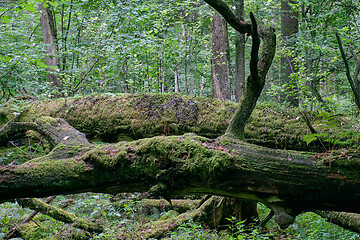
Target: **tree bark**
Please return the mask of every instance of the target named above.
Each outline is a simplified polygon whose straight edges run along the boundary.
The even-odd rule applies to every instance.
[[[252,12],[250,15],[252,23],[252,43],[250,65],[250,74],[247,79],[245,91],[239,108],[235,113],[232,118],[227,129],[226,134],[240,139],[244,139],[245,135],[244,131],[246,123],[254,109],[265,84],[265,79],[275,54],[276,46],[276,37],[274,33],[274,29],[265,26],[261,21],[257,22]],[[260,56],[259,57],[260,37],[263,39],[263,44]]]
[[[207,3],[212,7],[218,11],[224,18],[234,29],[240,33],[248,34],[251,33],[251,24],[241,21],[233,12],[226,3],[221,0],[203,0]]]
[[[230,74],[229,51],[229,44],[227,24],[226,22],[217,11],[215,11],[211,25],[212,31],[212,50],[211,63],[212,75],[213,95],[214,97],[224,101],[224,100],[228,100],[231,98],[230,83]]]
[[[49,7],[45,8],[43,3],[39,3],[40,15],[40,21],[42,29],[43,39],[45,44],[47,48],[46,55],[47,53],[46,62],[48,69],[49,73],[48,75],[50,84],[54,87],[61,88],[62,86],[59,76],[56,73],[59,66],[59,59],[57,55],[58,54],[57,37],[57,31],[55,25],[55,20],[53,17],[53,11]]]
[[[227,100],[231,99],[230,70],[229,44],[227,24],[216,10],[212,22],[212,37],[213,41],[212,48],[212,72],[213,96],[221,100]],[[230,198],[222,198],[217,205],[215,212],[215,226],[225,225],[230,223],[229,218],[234,217],[240,220],[245,220],[249,223],[258,218],[257,207],[257,201],[246,201]],[[244,42],[243,40],[243,45],[237,47],[236,57],[236,72],[237,78],[241,77],[245,78],[245,65],[240,61],[244,59],[244,55],[245,51],[244,46]],[[238,78],[236,81],[236,93],[238,94],[241,82],[237,82]],[[242,20],[243,16],[238,16]],[[244,34],[241,34],[244,39]]]
[[[360,63],[358,58],[356,54],[351,50],[351,54],[355,61],[356,66],[355,69],[353,76],[354,83],[356,91],[357,91],[359,95],[360,93],[360,85],[359,81],[358,76],[360,72]]]
[[[235,47],[235,96],[236,102],[240,102],[242,96],[244,91],[245,91],[245,34],[237,33],[236,32]],[[235,3],[236,10],[235,11],[236,16],[242,21],[244,21],[245,14],[244,9],[244,0],[236,0]]]
[[[295,55],[294,51],[296,41],[294,40],[295,36],[298,31],[298,12],[289,5],[297,2],[292,0],[281,0],[281,27],[282,39],[284,43],[284,47],[289,48],[286,54],[281,59],[281,68],[282,72],[281,77],[284,84],[288,84],[286,85],[287,90],[282,97],[283,100],[288,102],[295,107],[299,105],[297,81],[290,79],[290,75],[296,71],[294,63]]]

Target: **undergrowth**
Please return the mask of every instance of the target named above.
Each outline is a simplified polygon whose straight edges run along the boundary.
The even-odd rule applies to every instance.
[[[17,236],[21,239],[27,239],[31,240],[42,239],[142,239],[138,234],[140,229],[147,223],[157,220],[176,216],[180,214],[173,210],[166,211],[158,208],[144,209],[141,203],[141,199],[145,196],[142,194],[123,194],[115,196],[105,194],[87,193],[64,196],[58,196],[51,204],[72,213],[76,214],[79,218],[89,219],[103,225],[105,231],[99,234],[90,235],[82,230],[77,229],[68,224],[57,221],[45,215],[38,214],[33,220],[21,227]],[[188,239],[199,240],[212,239],[230,240],[239,239],[333,239],[359,239],[360,235],[344,229],[331,223],[327,222],[322,218],[314,213],[309,212],[298,216],[295,223],[285,230],[279,230],[273,219],[267,224],[266,229],[250,228],[244,225],[244,222],[231,218],[231,223],[223,230],[210,229],[198,223],[191,220],[183,224],[176,229],[169,232],[161,239],[165,240]],[[14,227],[17,227],[32,211],[28,209],[23,209],[15,202],[8,202],[0,205],[0,239],[4,239]],[[258,208],[260,218],[264,217],[270,210],[263,205],[259,203]]]

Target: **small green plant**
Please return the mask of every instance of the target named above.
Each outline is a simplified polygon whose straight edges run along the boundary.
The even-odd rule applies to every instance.
[[[192,221],[188,221],[188,222],[181,225],[177,230],[173,232],[168,236],[163,239],[169,240],[167,239],[176,240],[184,239],[193,240],[200,240],[215,239],[219,239],[219,238],[216,233],[212,233],[210,229],[204,229],[204,227],[199,224]]]
[[[225,239],[233,240],[246,239],[271,239],[272,235],[269,233],[265,231],[263,231],[256,226],[255,225],[251,225],[245,224],[245,220],[240,221],[234,217],[227,219],[232,223],[228,225],[228,227],[231,232],[231,234],[227,237]]]
[[[313,142],[319,140],[325,143],[324,146],[327,146],[329,148],[326,150],[331,150],[335,147],[353,147],[357,145],[360,138],[360,131],[356,127],[350,126],[344,128],[346,129],[340,132],[335,132],[340,125],[343,130],[344,123],[342,115],[335,114],[327,112],[321,112],[315,117],[320,120],[316,122],[316,126],[321,130],[317,133],[313,133],[305,135],[303,139],[308,145]],[[326,132],[320,132],[324,130]]]

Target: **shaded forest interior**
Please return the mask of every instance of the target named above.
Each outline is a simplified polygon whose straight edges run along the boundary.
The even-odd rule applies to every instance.
[[[236,0],[229,4],[219,0],[191,1],[80,1],[74,0],[36,2],[4,1],[0,3],[2,33],[0,53],[1,92],[0,99],[0,193],[1,209],[0,238],[20,237],[27,239],[57,238],[80,239],[208,239],[273,238],[356,239],[360,231],[359,218],[359,120],[359,48],[356,43],[359,35],[359,5],[351,1],[255,1]],[[328,226],[319,216],[352,231]],[[49,197],[42,201],[33,197]]]

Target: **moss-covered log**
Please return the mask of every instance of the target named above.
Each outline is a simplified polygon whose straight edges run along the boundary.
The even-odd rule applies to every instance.
[[[316,213],[325,218],[330,222],[338,225],[344,228],[351,230],[355,232],[360,233],[360,214],[344,212],[324,211],[316,211]]]
[[[223,214],[222,209],[223,202],[226,201],[223,197],[214,196],[204,201],[199,207],[193,210],[188,211],[177,216],[163,219],[146,224],[143,229],[139,230],[137,235],[144,239],[155,238],[157,239],[162,237],[168,232],[176,229],[183,224],[190,220],[194,220],[203,223],[207,226],[219,226],[217,222],[213,222],[217,219],[222,219],[222,216],[214,216]],[[209,216],[213,216],[213,217],[209,218]]]
[[[19,231],[22,227],[33,219],[39,212],[37,211],[33,211],[29,216],[18,225],[15,226],[8,234],[6,238],[6,239],[10,239],[17,235]],[[48,197],[43,203],[48,204],[54,199],[55,199],[56,196],[50,196],[52,197]]]
[[[185,212],[189,210],[193,210],[197,207],[198,207],[201,200],[181,199],[171,199],[171,203],[164,199],[145,199],[141,201],[142,208],[146,211],[150,211],[152,207],[153,208],[157,208],[164,211],[174,210],[181,213]]]
[[[18,199],[19,204],[23,207],[26,207],[42,213],[47,215],[55,219],[66,223],[73,224],[74,227],[79,228],[85,230],[89,232],[94,232],[99,233],[103,231],[102,227],[100,224],[96,223],[83,219],[77,217],[73,214],[67,212],[43,202],[37,199],[33,198],[21,198],[23,199]]]
[[[24,104],[22,114],[14,121],[27,122],[32,122],[40,117],[47,116],[65,119],[67,122],[80,131],[86,134],[88,138],[100,138],[108,142],[117,142],[121,140],[136,139],[160,135],[165,135],[182,134],[188,132],[193,132],[208,137],[216,137],[224,133],[227,127],[229,121],[236,108],[236,104],[229,102],[222,102],[214,99],[189,97],[171,94],[154,95],[140,94],[133,95],[94,95],[85,97],[61,99],[32,102],[25,106]],[[0,109],[0,123],[3,124],[14,117],[13,112],[19,112],[19,106],[10,104]]]
[[[116,144],[92,145],[86,143],[82,145],[63,138],[47,156],[31,160],[21,165],[1,166],[0,171],[0,201],[6,201],[14,198],[31,197],[40,197],[58,194],[65,194],[88,191],[113,193],[124,192],[148,192],[153,196],[169,198],[173,195],[182,195],[199,193],[228,196],[241,199],[259,201],[274,209],[278,222],[282,227],[290,224],[298,213],[317,209],[343,211],[360,213],[360,208],[357,203],[360,199],[359,163],[360,158],[357,152],[341,152],[337,154],[320,156],[316,158],[309,154],[270,149],[250,144],[236,139],[224,138],[220,141],[212,140],[192,134],[186,134],[182,136],[161,136],[129,142],[120,142]],[[62,120],[54,120],[47,124],[37,124],[39,128],[52,128],[55,123],[56,130],[63,129],[69,134],[69,125],[63,128],[59,125]]]
[[[231,118],[236,109],[237,105],[231,102],[224,102],[214,99],[167,95],[149,95],[139,94],[137,95],[96,95],[79,98],[73,98],[39,101],[35,101],[22,106],[23,112],[15,121],[26,122],[32,122],[43,116],[57,117],[64,118],[69,124],[85,134],[90,139],[98,138],[106,142],[115,142],[159,135],[180,135],[190,131],[205,137],[216,138],[224,133]],[[314,144],[307,145],[303,137],[310,132],[300,113],[295,109],[278,109],[273,106],[260,104],[253,112],[245,128],[245,136],[248,142],[273,148],[314,151],[322,150],[321,146]],[[343,130],[344,126],[351,126],[351,120],[344,117],[338,116],[338,127],[315,123],[322,120],[311,116],[314,126],[318,132],[329,134],[329,138],[335,139]],[[19,112],[19,105],[9,104],[0,109],[0,125],[3,125],[14,117],[13,112]],[[9,138],[5,132],[0,132],[0,143]],[[190,109],[198,109],[193,111]]]

